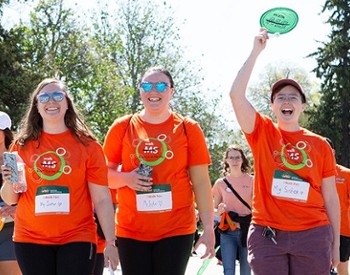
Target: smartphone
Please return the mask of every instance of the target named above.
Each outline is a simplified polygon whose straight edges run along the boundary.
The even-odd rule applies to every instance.
[[[141,162],[139,166],[138,172],[136,172],[140,175],[144,176],[151,177],[152,173],[152,167],[148,165]]]
[[[5,167],[6,166],[11,167],[12,173],[11,178],[7,181],[14,183],[18,182],[19,180],[18,174],[18,170],[16,158],[16,154],[8,152],[4,152],[3,155],[3,159]]]

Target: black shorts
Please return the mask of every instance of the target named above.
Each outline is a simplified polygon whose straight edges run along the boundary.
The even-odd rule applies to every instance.
[[[88,242],[75,242],[59,245],[48,245],[29,243],[24,243],[14,242],[16,256],[21,270],[23,274],[47,275],[50,274],[81,275],[92,274],[96,251],[96,245]]]
[[[121,266],[123,275],[137,274],[148,275],[161,274],[174,275],[185,274],[188,261],[191,254],[194,237],[194,233],[187,235],[183,235],[170,237],[158,240],[159,241],[141,241],[133,239],[117,237],[117,241],[119,252]]]
[[[345,262],[349,260],[350,254],[350,237],[340,235],[340,260],[341,262]]]
[[[5,223],[4,227],[0,232],[0,261],[15,261],[16,259],[14,248],[14,244],[12,240],[12,237],[14,229],[14,224],[15,223],[11,222],[9,223]]]

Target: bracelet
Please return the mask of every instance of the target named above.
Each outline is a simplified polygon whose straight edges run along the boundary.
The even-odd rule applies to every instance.
[[[111,245],[115,247],[116,247],[116,242],[115,244],[116,239],[112,239],[114,240],[106,240],[106,247],[107,245]]]

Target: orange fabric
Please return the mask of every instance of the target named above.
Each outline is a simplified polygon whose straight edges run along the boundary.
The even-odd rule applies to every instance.
[[[94,221],[92,202],[89,191],[87,182],[90,182],[101,185],[108,186],[106,159],[103,154],[102,147],[96,142],[92,141],[86,146],[77,141],[69,131],[58,134],[49,134],[42,132],[40,142],[36,141],[30,141],[22,148],[15,146],[11,151],[18,151],[26,165],[26,176],[28,188],[27,192],[21,194],[19,198],[15,220],[15,224],[14,241],[21,242],[27,242],[41,244],[63,244],[76,241],[83,241],[96,243],[96,225]],[[38,187],[51,185],[68,186],[70,195],[70,214],[55,214],[35,215],[35,198]],[[36,172],[34,166],[35,160],[38,170],[45,176],[49,176],[59,175],[57,179],[45,179]],[[63,171],[60,176],[60,171]]]
[[[226,231],[229,227],[233,232],[236,228],[235,224],[232,220],[227,212],[224,212],[221,216],[220,222],[218,226],[221,230]]]
[[[350,237],[350,225],[349,214],[350,208],[349,210],[350,203],[349,198],[350,200],[350,169],[345,167],[338,164],[336,166],[337,173],[336,178],[336,185],[340,203],[341,213],[341,221],[340,234],[344,236]]]
[[[117,191],[117,189],[110,189],[111,196],[113,204],[118,204]]]
[[[104,253],[104,252],[106,241],[100,237],[99,236],[97,233],[97,249],[96,253]]]
[[[257,112],[255,128],[251,134],[245,134],[252,151],[254,158],[254,172],[253,215],[252,222],[261,225],[268,225],[274,228],[291,231],[304,230],[319,226],[330,224],[326,211],[321,191],[321,187],[322,179],[335,175],[335,161],[332,150],[325,139],[303,128],[296,132],[287,132],[280,129],[274,124],[270,118],[261,115]],[[310,183],[310,187],[307,202],[281,199],[271,196],[271,190],[274,170],[280,170],[291,171]],[[284,148],[282,157],[282,146],[290,144]]]
[[[177,235],[190,234],[195,232],[196,226],[192,187],[188,173],[188,166],[210,164],[210,158],[203,133],[198,124],[190,119],[185,119],[185,123],[177,114],[173,113],[167,121],[159,124],[152,124],[144,122],[137,113],[130,119],[130,115],[116,120],[107,133],[104,145],[104,151],[109,161],[118,164],[122,163],[122,171],[131,171],[138,167],[140,162],[137,156],[154,163],[152,176],[154,184],[171,184],[173,207],[171,211],[147,213],[137,211],[135,191],[128,187],[118,188],[118,202],[116,236],[131,238],[144,241],[151,241]]]

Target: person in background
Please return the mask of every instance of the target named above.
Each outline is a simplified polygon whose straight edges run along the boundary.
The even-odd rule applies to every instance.
[[[339,164],[336,164],[336,183],[337,191],[340,203],[341,216],[340,237],[340,262],[335,270],[338,272],[338,275],[348,275],[348,265],[350,254],[350,199],[350,169]],[[326,139],[332,148],[335,156],[335,152],[334,145],[332,140],[326,137]]]
[[[271,108],[277,120],[276,124],[267,116],[260,114],[247,99],[246,94],[247,86],[257,58],[267,44],[269,36],[266,29],[261,28],[259,34],[255,37],[252,51],[233,82],[230,94],[232,105],[239,124],[251,148],[254,160],[253,216],[248,236],[248,261],[255,275],[268,275],[272,273],[281,275],[294,274],[325,275],[330,273],[331,266],[336,267],[339,262],[339,239],[340,215],[339,200],[336,192],[335,179],[335,159],[331,148],[324,138],[304,128],[299,125],[299,117],[306,107],[306,97],[303,89],[297,82],[291,79],[282,79],[273,84],[271,90]]]
[[[8,205],[0,198],[0,223],[3,222],[0,225],[0,274],[6,274],[17,275],[21,274],[16,258],[12,238],[14,227],[14,221],[13,219],[15,215],[16,209],[16,205]],[[3,165],[3,153],[8,151],[8,149],[13,140],[13,134],[11,130],[11,120],[7,113],[0,111],[0,164]],[[2,185],[2,175],[0,172],[0,189]]]
[[[224,213],[228,213],[232,211],[236,213],[240,216],[245,216],[251,214],[251,210],[244,205],[231,190],[225,182],[224,179],[228,181],[237,193],[251,206],[253,190],[253,176],[249,174],[250,170],[249,162],[241,148],[233,146],[229,146],[225,152],[223,161],[224,165],[224,177],[217,180],[214,185],[212,191],[213,191],[215,215],[220,216]],[[236,263],[237,253],[239,253],[240,273],[242,275],[247,275],[251,274],[251,269],[249,266],[247,259],[246,237],[242,243],[242,234],[244,234],[241,229],[240,223],[233,221],[232,230],[229,225],[226,230],[220,234],[221,253],[223,266],[225,275],[234,275]]]
[[[184,274],[192,249],[194,234],[196,230],[196,219],[194,203],[194,196],[203,228],[203,232],[196,245],[195,250],[201,243],[207,247],[202,257],[211,257],[215,256],[214,244],[215,240],[213,229],[213,209],[211,187],[208,170],[210,162],[210,157],[202,130],[197,122],[172,111],[168,105],[174,93],[174,84],[173,79],[169,71],[161,67],[152,67],[145,72],[140,81],[140,94],[144,109],[137,113],[116,119],[107,133],[103,147],[109,163],[109,188],[118,188],[118,203],[116,232],[121,264],[123,275],[131,275],[140,274],[147,275],[158,274],[177,275]],[[121,171],[116,170],[121,164]]]
[[[105,262],[110,262],[112,268],[116,269],[118,262],[118,252],[115,244],[113,207],[108,187],[107,164],[102,148],[83,121],[75,107],[66,85],[60,80],[49,78],[43,80],[32,93],[27,112],[22,121],[19,132],[14,141],[11,151],[17,151],[25,164],[25,174],[27,182],[27,191],[22,193],[15,193],[12,184],[8,180],[12,174],[11,168],[2,165],[4,181],[1,192],[4,201],[10,204],[17,204],[14,235],[15,253],[23,275],[53,275],[57,274],[86,275],[92,272],[94,255],[96,251],[96,226],[94,222],[93,211],[94,206],[102,228],[106,237]]]

